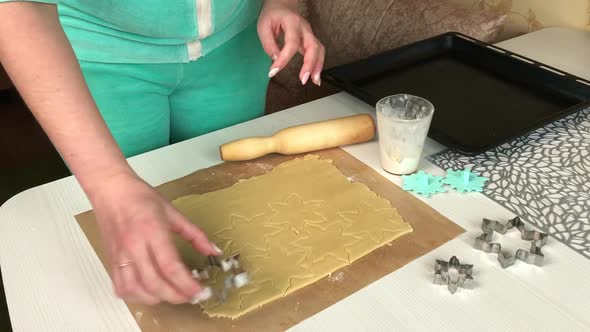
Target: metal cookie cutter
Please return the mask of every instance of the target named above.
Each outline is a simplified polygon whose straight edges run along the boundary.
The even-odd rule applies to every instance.
[[[538,266],[542,266],[544,261],[544,256],[540,248],[545,245],[548,238],[548,234],[536,231],[527,231],[524,224],[519,217],[512,218],[505,224],[492,220],[483,218],[482,229],[483,233],[475,239],[474,245],[475,249],[490,253],[494,253],[498,255],[498,260],[503,268],[513,265],[517,259],[529,264],[533,264]],[[518,249],[515,254],[507,254],[503,252],[500,244],[492,242],[494,232],[504,234],[512,228],[516,228],[521,234],[521,240],[531,241],[530,250]]]
[[[194,269],[192,272],[194,278],[200,280],[207,280],[211,278],[212,274],[212,270],[216,268],[220,269],[223,273],[227,274],[223,280],[223,285],[214,288],[213,293],[219,302],[222,303],[226,300],[229,292],[233,288],[240,288],[248,284],[250,280],[248,273],[242,267],[239,260],[241,254],[237,253],[224,259],[219,259],[219,257],[213,256],[208,256],[208,263],[203,269]]]
[[[451,294],[455,293],[459,287],[466,289],[473,289],[474,280],[472,276],[473,272],[473,265],[469,264],[461,264],[459,260],[455,255],[448,262],[440,260],[436,260],[434,268],[435,271],[434,276],[433,283],[439,285],[447,285]]]

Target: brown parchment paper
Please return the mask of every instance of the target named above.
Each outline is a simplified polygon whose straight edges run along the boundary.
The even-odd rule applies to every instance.
[[[346,267],[339,270],[338,278],[325,278],[288,296],[268,304],[235,320],[219,318],[210,318],[203,314],[199,306],[161,304],[154,306],[126,304],[142,330],[146,332],[159,331],[283,331],[335,303],[461,234],[464,230],[444,217],[426,204],[417,199],[383,177],[371,168],[342,150],[337,148],[315,152],[320,158],[333,160],[333,164],[349,179],[363,183],[383,198],[388,199],[406,221],[412,225],[414,231],[376,250]],[[298,156],[267,155],[254,161],[224,163],[198,171],[187,176],[162,185],[157,188],[169,201],[185,195],[214,191],[227,187],[240,180],[265,173],[277,165]],[[98,256],[105,266],[106,261],[94,215],[92,210],[75,217]]]

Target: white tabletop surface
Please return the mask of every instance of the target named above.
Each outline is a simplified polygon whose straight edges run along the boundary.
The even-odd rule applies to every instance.
[[[541,268],[520,262],[505,270],[499,267],[494,255],[482,253],[472,248],[473,237],[479,235],[482,217],[505,219],[513,216],[507,210],[480,194],[439,194],[424,201],[465,229],[466,233],[293,327],[291,331],[384,331],[401,330],[424,331],[438,330],[523,331],[590,331],[590,261],[557,241],[550,241],[544,249],[547,264]],[[109,278],[73,217],[92,208],[74,178],[70,177],[25,191],[5,203],[0,209],[0,261],[12,325],[15,331],[139,331],[138,327],[124,303],[113,295]],[[361,113],[372,113],[372,108],[344,93],[336,95],[132,158],[130,162],[134,169],[152,185],[158,185],[220,162],[217,146],[230,140],[252,135],[269,135],[286,126]],[[590,34],[563,29],[548,29],[505,42],[501,46],[580,76],[590,79]],[[434,259],[447,259],[456,254],[462,261],[475,265],[476,288],[451,295],[445,288],[431,284]],[[377,142],[371,142],[344,148],[351,154],[399,185],[400,179],[383,172],[380,166]],[[426,144],[426,155],[439,151],[444,147],[430,140]],[[421,168],[431,173],[443,173],[440,169],[424,161]],[[509,237],[503,244],[511,248],[517,241]]]

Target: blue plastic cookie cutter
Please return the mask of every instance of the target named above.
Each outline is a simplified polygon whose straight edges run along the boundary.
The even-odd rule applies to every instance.
[[[425,197],[429,197],[433,194],[446,192],[446,188],[443,187],[442,177],[429,174],[422,171],[418,171],[417,173],[410,175],[402,176],[403,182],[403,189],[407,191],[411,191],[416,193]]]
[[[456,171],[448,169],[447,172],[446,178],[442,180],[443,183],[449,185],[454,189],[460,192],[482,192],[484,184],[488,179],[484,177],[479,176],[475,173],[471,172],[471,169],[458,170]]]

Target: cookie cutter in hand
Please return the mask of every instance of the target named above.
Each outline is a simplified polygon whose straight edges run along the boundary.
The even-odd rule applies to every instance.
[[[219,259],[219,257],[213,256],[208,256],[208,264],[203,268],[197,268],[192,271],[194,278],[200,280],[208,280],[212,277],[214,269],[218,269],[226,275],[223,279],[223,285],[217,287],[213,290],[213,294],[217,299],[219,303],[223,303],[227,298],[230,290],[234,288],[241,288],[248,284],[250,280],[248,273],[242,267],[239,260],[241,254],[237,253],[224,259]]]
[[[542,266],[544,262],[544,256],[541,249],[546,243],[548,238],[548,234],[537,231],[527,231],[524,224],[519,217],[511,218],[505,225],[497,221],[483,218],[482,229],[483,233],[475,239],[474,245],[475,249],[490,253],[496,254],[503,269],[514,264],[516,260],[520,260],[528,264],[533,264],[538,266]],[[500,244],[492,242],[494,233],[506,234],[511,228],[516,228],[521,234],[521,239],[525,241],[530,241],[530,248],[528,251],[524,249],[519,249],[513,254],[507,254],[503,252]]]
[[[437,260],[435,262],[433,283],[437,285],[447,285],[451,295],[455,293],[459,287],[465,289],[472,289],[474,284],[474,280],[472,276],[473,272],[473,265],[469,264],[461,264],[459,260],[455,255],[449,261]],[[449,272],[455,270],[456,275],[449,273]]]

